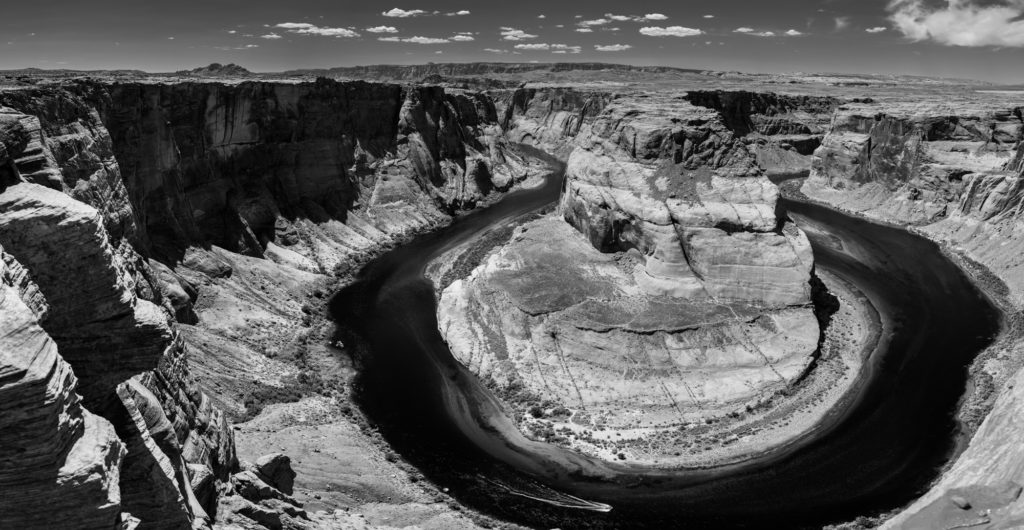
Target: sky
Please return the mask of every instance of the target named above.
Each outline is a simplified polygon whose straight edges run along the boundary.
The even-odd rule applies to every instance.
[[[257,72],[353,65],[489,61],[518,62],[605,62],[753,72],[836,72],[925,75],[1024,84],[1024,0],[589,0],[585,2],[518,0],[495,2],[452,0],[273,0],[31,0],[5,3],[0,12],[0,68],[133,69],[164,73],[213,63],[235,63]]]

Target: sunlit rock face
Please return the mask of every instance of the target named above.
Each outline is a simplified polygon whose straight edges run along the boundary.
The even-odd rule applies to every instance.
[[[39,325],[38,320],[48,315],[49,307],[23,266],[0,248],[0,339],[0,488],[5,493],[0,499],[3,523],[12,528],[41,529],[59,526],[82,528],[112,528],[118,520],[121,509],[119,470],[125,451],[110,422],[85,410],[76,392],[77,380],[69,364],[60,357],[56,344]]]
[[[456,357],[507,395],[549,399],[576,411],[585,411],[595,424],[620,428],[676,425],[746,405],[791,383],[806,370],[820,335],[811,304],[812,251],[804,233],[774,213],[778,192],[758,163],[755,138],[734,131],[720,111],[668,96],[631,96],[616,98],[575,136],[558,215],[528,223],[516,231],[509,243],[490,254],[468,278],[455,282],[442,293],[439,324]]]

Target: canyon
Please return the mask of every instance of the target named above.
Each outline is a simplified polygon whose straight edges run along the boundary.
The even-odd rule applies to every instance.
[[[483,79],[527,71],[478,67],[317,72],[342,77],[392,77],[405,82],[251,80],[243,82],[65,79],[0,88],[0,360],[1,527],[242,528],[485,527],[529,521],[499,522],[422,474],[359,403],[364,352],[356,340],[340,341],[326,309],[334,292],[360,281],[360,270],[379,256],[523,191],[540,189],[553,171],[566,179],[556,205],[449,249],[426,268],[437,300],[437,329],[454,357],[499,399],[503,413],[528,440],[567,448],[610,465],[645,465],[662,470],[705,469],[769,453],[810,432],[852,396],[880,330],[869,296],[817,264],[811,241],[828,240],[827,230],[785,209],[785,200],[807,201],[907,229],[940,245],[1006,315],[996,341],[970,363],[971,386],[956,412],[966,444],[925,494],[908,506],[884,505],[868,521],[900,529],[964,523],[1010,528],[1020,520],[1021,451],[1006,442],[1019,433],[1021,259],[1019,182],[1024,176],[1024,107],[1001,94],[928,84],[917,95],[887,84],[851,87],[683,72],[630,70],[617,75],[685,75],[694,85],[600,85],[503,87]],[[430,75],[441,84],[408,83]]]

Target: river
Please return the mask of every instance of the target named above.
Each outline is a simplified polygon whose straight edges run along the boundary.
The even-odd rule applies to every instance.
[[[884,322],[881,339],[854,394],[810,434],[785,447],[743,463],[702,470],[667,471],[599,460],[522,437],[491,393],[455,361],[437,329],[434,286],[422,275],[428,263],[446,250],[555,202],[562,188],[563,172],[555,171],[540,188],[512,192],[495,204],[468,214],[442,230],[421,236],[366,265],[355,282],[334,296],[330,308],[341,338],[353,351],[360,369],[355,388],[357,402],[395,451],[463,503],[497,517],[529,526],[572,528],[810,528],[894,509],[919,496],[953,453],[957,430],[953,412],[966,386],[970,361],[998,334],[999,313],[934,243],[900,229],[875,224],[820,206],[783,199],[779,206],[810,235],[817,266],[845,278],[866,294]]]

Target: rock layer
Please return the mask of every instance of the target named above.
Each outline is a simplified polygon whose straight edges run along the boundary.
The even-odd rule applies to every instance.
[[[573,423],[600,428],[667,428],[748,408],[802,376],[817,346],[819,330],[810,302],[813,258],[808,240],[799,229],[774,214],[778,192],[758,163],[755,140],[720,109],[693,105],[684,99],[646,95],[618,97],[575,131],[560,208],[562,220],[550,218],[526,224],[467,278],[444,289],[439,306],[439,325],[457,359],[490,382],[524,413],[541,401],[558,410],[566,407]],[[763,128],[768,134],[786,129],[777,123]]]

